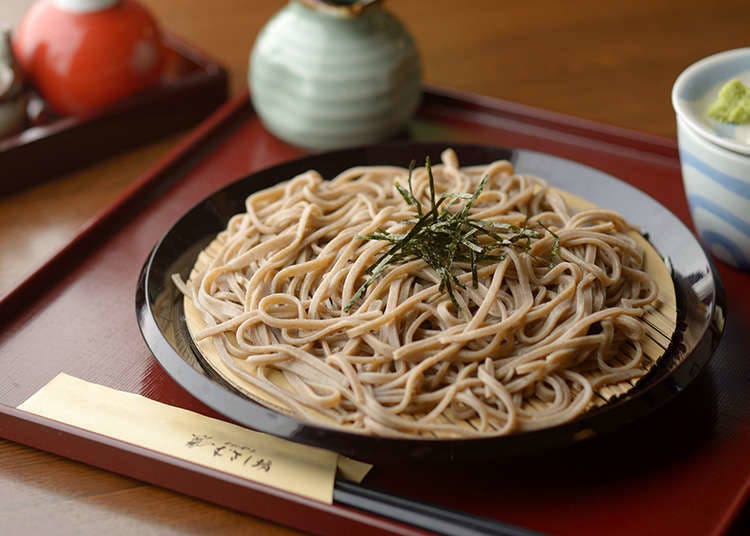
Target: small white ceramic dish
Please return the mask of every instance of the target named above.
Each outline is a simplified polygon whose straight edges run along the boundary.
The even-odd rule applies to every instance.
[[[690,66],[677,79],[673,88],[672,99],[677,118],[678,143],[684,184],[693,221],[705,246],[719,259],[742,270],[750,270],[750,125],[723,125],[707,117],[707,109],[716,97],[720,88],[729,80],[737,78],[750,86],[750,47],[713,55]]]
[[[676,113],[696,132],[713,143],[742,154],[750,155],[750,124],[742,125],[734,125],[720,122],[708,117],[707,113],[710,106],[716,99],[721,88],[728,80],[739,79],[745,86],[750,86],[750,47],[719,53],[700,60],[689,67],[677,78],[672,91],[672,103]]]

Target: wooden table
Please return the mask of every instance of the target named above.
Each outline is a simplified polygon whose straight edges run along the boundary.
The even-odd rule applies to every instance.
[[[710,4],[686,0],[637,0],[626,2],[527,0],[458,2],[447,0],[409,0],[387,4],[410,28],[421,50],[426,81],[444,86],[492,96],[665,136],[674,136],[675,124],[669,97],[673,80],[687,65],[711,53],[747,45],[748,20],[745,0],[725,0]],[[8,442],[0,439],[0,526],[5,534],[33,532],[61,534],[199,532],[289,534],[289,530],[192,499]],[[123,155],[24,192],[0,198],[0,296],[66,242],[89,218],[147,169],[180,138],[176,137]],[[143,0],[168,30],[201,48],[230,68],[232,94],[246,86],[247,54],[261,26],[284,2],[267,0]],[[15,24],[32,0],[4,0],[0,5],[0,23]]]

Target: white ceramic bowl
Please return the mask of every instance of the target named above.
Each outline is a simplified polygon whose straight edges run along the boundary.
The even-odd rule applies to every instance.
[[[706,117],[707,108],[715,98],[720,87],[729,80],[738,78],[750,86],[750,47],[713,55],[693,64],[678,77],[672,92],[672,101],[677,117],[678,143],[684,184],[693,221],[703,242],[716,257],[731,265],[744,270],[750,270],[750,139],[745,143],[745,129],[719,124]]]

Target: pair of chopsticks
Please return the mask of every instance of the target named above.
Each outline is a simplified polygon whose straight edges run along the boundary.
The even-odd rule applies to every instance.
[[[540,533],[499,521],[462,512],[376,490],[344,480],[336,479],[334,487],[334,502],[368,512],[438,534],[453,536],[472,536],[489,535],[512,536],[540,536]]]

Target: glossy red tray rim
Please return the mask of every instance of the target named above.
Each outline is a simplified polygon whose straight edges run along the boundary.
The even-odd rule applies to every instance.
[[[12,194],[87,166],[94,162],[158,140],[176,132],[185,131],[200,123],[227,100],[229,75],[225,67],[196,47],[171,34],[165,34],[163,38],[164,45],[172,60],[161,83],[122,100],[108,108],[84,117],[54,116],[41,124],[28,126],[19,133],[0,139],[0,164],[10,173],[0,184],[0,195]],[[86,149],[70,150],[71,146]]]
[[[266,501],[275,498],[286,501],[298,508],[318,514],[324,512],[343,517],[355,527],[402,534],[424,534],[420,530],[337,505],[325,505],[284,491],[239,479],[227,474],[195,465],[139,447],[31,414],[0,404],[0,436],[24,444],[159,485],[165,485],[177,491],[211,501],[213,496],[207,491],[196,492],[194,483],[183,482],[180,478],[190,479],[190,473],[199,467],[201,477],[214,478],[230,486],[241,486]],[[23,311],[23,301],[33,297],[42,283],[62,273],[56,269],[71,261],[71,255],[92,244],[97,231],[123,213],[139,198],[148,194],[160,181],[193,153],[199,145],[212,137],[249,106],[249,94],[243,93],[223,105],[180,142],[149,171],[128,186],[116,200],[89,220],[74,237],[0,299],[0,322]],[[482,122],[480,114],[518,121],[530,125],[594,139],[615,147],[631,147],[643,152],[674,159],[678,154],[675,140],[505,101],[429,86],[423,95],[436,109],[442,105],[451,110],[451,114],[472,122]],[[727,530],[736,514],[750,496],[750,477],[734,502],[728,505],[715,529],[714,534],[722,534]],[[161,464],[162,472],[146,469],[122,460],[113,462],[116,451],[127,451],[149,466]],[[283,517],[266,515],[270,519],[295,527],[294,516],[286,510]],[[85,445],[95,455],[95,459],[77,454],[70,445]],[[57,440],[61,434],[72,440],[69,445],[61,445]],[[171,468],[170,479],[156,478],[165,474],[163,467]],[[244,512],[242,505],[223,504]],[[309,530],[309,524],[298,527]]]
[[[17,147],[32,143],[40,138],[55,135],[79,124],[103,119],[115,112],[137,107],[145,101],[151,100],[154,96],[160,93],[173,93],[183,86],[191,84],[208,76],[226,75],[226,70],[220,64],[210,61],[207,56],[198,49],[175,36],[166,33],[163,39],[166,48],[197,65],[199,69],[172,82],[146,90],[104,110],[82,118],[67,116],[56,117],[53,121],[40,125],[33,125],[13,135],[0,139],[0,153],[13,150]]]
[[[211,502],[216,502],[217,495],[222,497],[221,506],[247,513],[246,501],[250,501],[264,513],[263,517],[302,530],[309,530],[310,521],[323,515],[332,515],[341,520],[340,527],[360,531],[369,527],[383,533],[421,536],[425,531],[339,505],[330,505],[270,486],[261,484],[215,469],[190,462],[149,449],[0,404],[0,435],[15,442],[146,482],[167,487],[177,492]],[[281,511],[277,507],[279,501],[285,506]],[[124,451],[128,457],[121,456]]]

